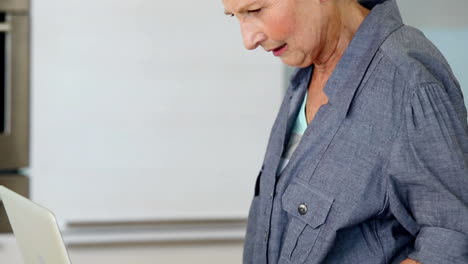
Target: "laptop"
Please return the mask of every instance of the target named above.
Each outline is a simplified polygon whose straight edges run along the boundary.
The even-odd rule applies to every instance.
[[[0,185],[0,200],[2,200],[16,239],[19,249],[23,256],[24,264],[71,264],[70,260],[54,215],[51,211],[12,191]]]

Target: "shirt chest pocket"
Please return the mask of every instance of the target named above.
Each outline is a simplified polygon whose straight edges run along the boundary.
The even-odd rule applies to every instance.
[[[326,220],[333,203],[333,199],[308,186],[293,181],[287,188],[282,197],[282,206],[288,215],[287,225],[285,230],[279,263],[304,263],[308,257],[315,245],[318,237]]]

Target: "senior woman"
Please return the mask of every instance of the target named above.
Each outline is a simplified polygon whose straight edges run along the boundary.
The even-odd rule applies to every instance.
[[[447,62],[435,47],[418,30],[404,25],[395,0],[366,1],[346,0],[223,0],[226,14],[235,16],[239,20],[246,49],[254,49],[260,46],[282,60],[285,64],[297,67],[272,130],[263,165],[258,177],[249,215],[244,252],[244,263],[335,263],[340,264],[415,263],[432,264],[451,263],[468,264],[468,139],[467,114],[461,90]]]

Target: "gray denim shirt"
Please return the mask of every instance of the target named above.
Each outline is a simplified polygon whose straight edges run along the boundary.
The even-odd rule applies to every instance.
[[[445,59],[420,31],[403,24],[396,2],[392,0],[385,0],[376,2],[368,1],[363,4],[372,9],[351,42],[324,89],[330,102],[320,108],[280,177],[276,177],[277,167],[308,85],[314,67],[298,69],[294,75],[272,129],[262,169],[258,177],[253,200],[250,208],[243,259],[245,264],[308,263],[360,264],[399,263],[408,257],[426,264],[468,264],[468,138],[467,113],[460,87]]]

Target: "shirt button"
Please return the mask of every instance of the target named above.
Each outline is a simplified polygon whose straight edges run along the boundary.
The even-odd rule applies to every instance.
[[[265,231],[264,236],[264,241],[267,242],[268,237],[268,233],[269,232]]]
[[[298,211],[301,215],[305,215],[307,213],[308,209],[306,205],[305,204],[301,204],[300,206],[299,204]]]

